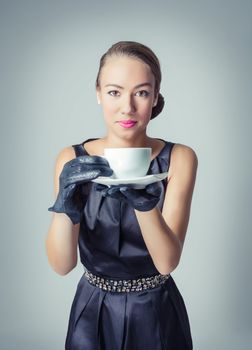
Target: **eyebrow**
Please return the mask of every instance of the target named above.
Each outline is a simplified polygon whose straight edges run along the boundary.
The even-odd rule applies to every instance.
[[[139,88],[144,86],[148,86],[152,87],[152,84],[148,82],[144,82],[146,83],[139,84],[135,86],[135,88]],[[116,87],[120,89],[124,89],[123,87],[117,84],[106,84],[105,87],[110,87],[108,86],[115,87]]]

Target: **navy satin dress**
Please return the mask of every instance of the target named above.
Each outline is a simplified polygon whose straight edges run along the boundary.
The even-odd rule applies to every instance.
[[[104,291],[97,287],[90,284],[83,274],[78,284],[76,292],[71,308],[65,345],[65,350],[192,350],[192,341],[188,316],[183,299],[171,275],[163,285],[153,289],[136,292],[114,292]],[[150,256],[141,233],[133,208],[113,198],[103,198],[99,192],[94,189],[95,184],[91,182],[82,186],[82,192],[85,203],[80,228],[78,245],[82,264],[95,275],[116,279],[131,279],[150,276],[159,273]],[[164,141],[164,146],[156,158],[151,161],[148,174],[154,174],[168,171],[171,151],[174,143]],[[84,144],[93,139],[89,139],[84,142],[73,146],[75,150],[76,156],[87,155]],[[158,206],[162,209],[167,180],[162,180],[163,191]]]

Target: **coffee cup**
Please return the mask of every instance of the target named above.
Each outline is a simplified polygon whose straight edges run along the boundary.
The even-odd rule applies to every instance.
[[[151,148],[146,147],[140,148],[133,147],[131,148],[104,148],[104,156],[107,160],[110,166],[113,171],[113,178],[125,179],[145,176],[147,173],[150,165],[151,159]]]

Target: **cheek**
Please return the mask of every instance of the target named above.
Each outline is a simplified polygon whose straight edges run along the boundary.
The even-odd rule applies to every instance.
[[[114,109],[112,105],[106,105],[103,107],[104,111],[106,111],[108,113],[112,112]]]
[[[104,104],[103,107],[103,111],[105,119],[107,120],[111,119],[111,117],[115,116],[117,111],[117,110],[116,106],[110,103],[111,104]]]
[[[141,119],[144,121],[149,120],[152,113],[152,104],[148,103],[145,103],[147,104],[141,106],[141,111],[140,116],[141,114]]]

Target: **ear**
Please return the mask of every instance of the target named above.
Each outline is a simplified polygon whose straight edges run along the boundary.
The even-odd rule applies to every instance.
[[[159,92],[156,94],[156,96],[153,103],[153,107],[155,107],[157,105]]]
[[[97,87],[96,92],[98,105],[99,104],[101,103],[101,97],[99,89]]]

